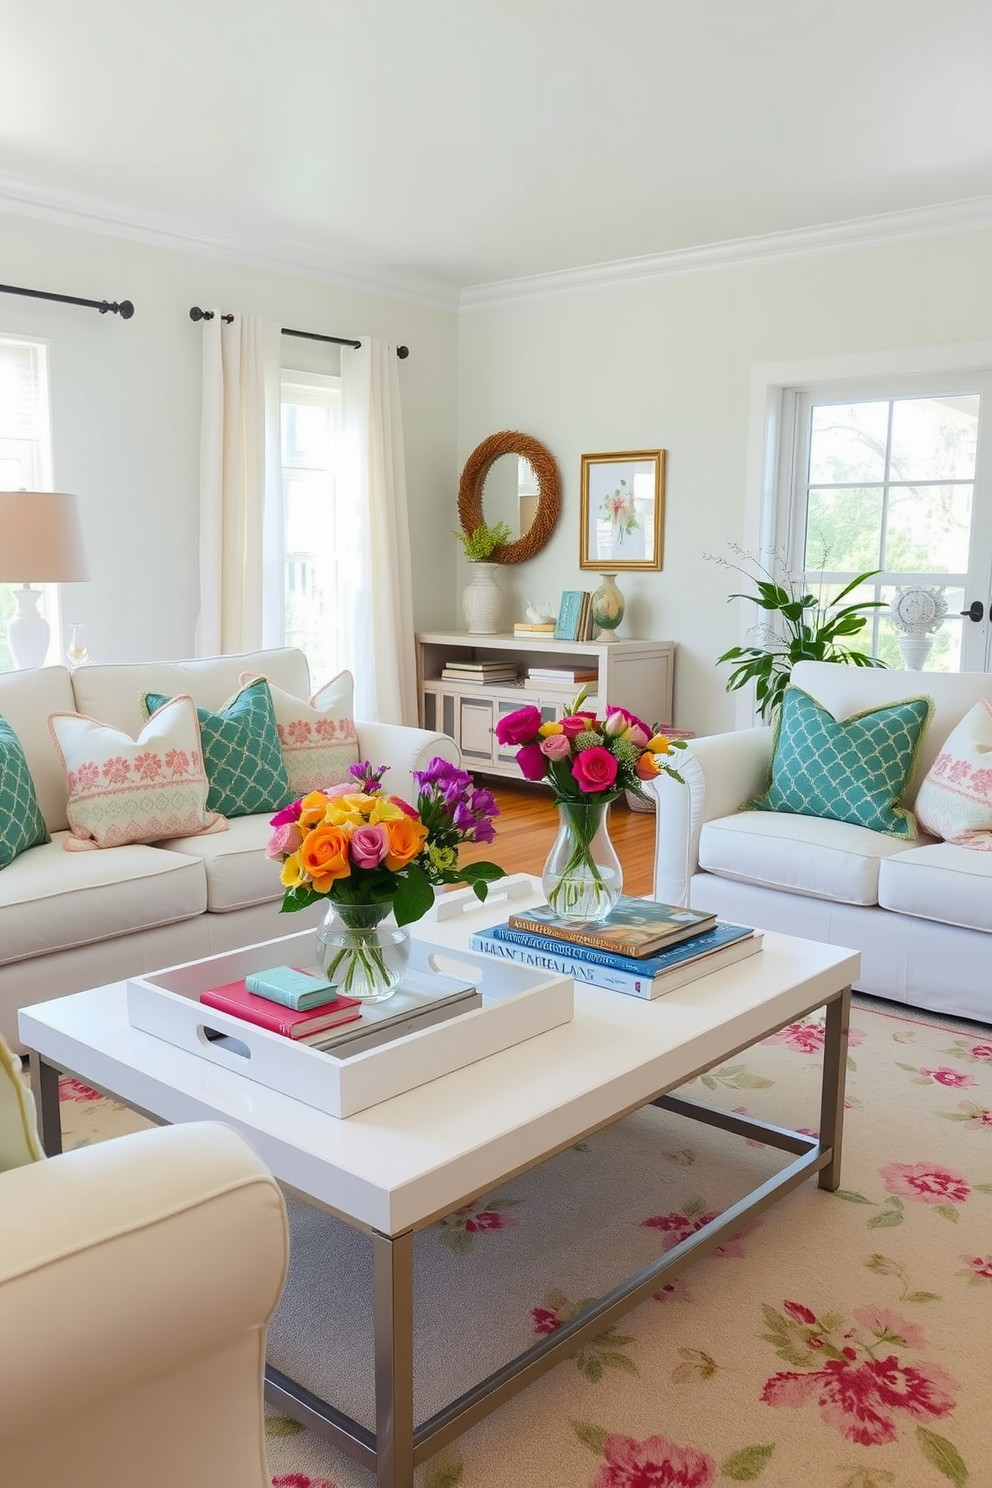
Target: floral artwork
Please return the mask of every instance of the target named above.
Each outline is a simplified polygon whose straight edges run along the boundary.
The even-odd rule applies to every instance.
[[[663,523],[665,450],[581,456],[581,512],[580,569],[655,570],[662,568],[662,531]]]
[[[616,489],[605,496],[600,507],[600,517],[610,524],[609,545],[618,549],[622,548],[624,538],[638,531],[641,525],[635,504],[633,491],[625,479],[621,478]]]

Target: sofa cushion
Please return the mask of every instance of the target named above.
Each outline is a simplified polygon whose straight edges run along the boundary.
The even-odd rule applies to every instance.
[[[208,808],[228,819],[280,810],[290,800],[290,789],[282,756],[271,692],[263,677],[240,690],[218,712],[202,707],[197,708],[206,774],[209,782]],[[150,715],[169,700],[159,694],[148,692],[142,697],[145,707]],[[173,836],[188,835],[174,831]]]
[[[992,704],[983,698],[971,708],[947,738],[918,792],[915,809],[919,823],[933,835],[973,850],[992,851]]]
[[[140,930],[202,915],[206,907],[206,885],[202,862],[144,845],[126,845],[112,852],[67,853],[62,846],[66,833],[59,833],[48,843],[20,855],[0,875],[0,965],[77,947]]]
[[[905,844],[894,837],[851,824],[797,814],[749,812],[705,822],[700,832],[699,866],[707,872],[748,883],[858,905],[874,905],[877,901],[880,863],[907,850]]]
[[[197,837],[173,839],[158,845],[170,852],[192,856],[200,859],[206,880],[207,909],[212,912],[227,912],[282,899],[283,891],[280,876],[281,863],[267,858],[264,852],[272,833],[268,815],[235,818],[229,822],[229,831],[217,837]]]
[[[49,839],[46,825],[40,810],[32,777],[22,746],[12,727],[0,716],[0,868],[5,867],[27,849]]]
[[[291,793],[294,798],[348,780],[350,766],[360,761],[353,705],[354,680],[350,671],[342,671],[311,697],[308,703],[288,692],[271,679],[265,677],[271,692],[282,753]],[[253,673],[243,673],[242,686],[258,679]]]
[[[992,932],[992,854],[974,852],[955,844],[939,843],[905,851],[882,864],[879,877],[879,905],[899,913],[975,930]]]
[[[779,713],[768,789],[764,795],[746,802],[745,809],[800,814],[848,823],[911,841],[918,833],[912,812],[898,805],[912,770],[933,706],[930,698],[911,698],[867,710],[841,721],[800,688],[788,686]]]
[[[115,848],[130,843],[148,843],[173,835],[226,829],[226,823],[207,809],[207,778],[204,770],[196,712],[192,699],[184,695],[171,700],[151,716],[135,740],[117,729],[75,713],[53,713],[49,722],[64,763],[69,793],[67,812],[72,832],[64,844],[70,849]]]
[[[65,829],[68,825],[66,813],[67,788],[63,764],[47,721],[53,712],[74,711],[76,707],[69,671],[61,666],[20,671],[0,672],[0,713],[15,731],[28,761],[40,808],[50,832]]]

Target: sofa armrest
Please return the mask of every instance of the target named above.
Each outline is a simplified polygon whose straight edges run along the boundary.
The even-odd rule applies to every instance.
[[[686,782],[685,787],[663,774],[653,784],[657,799],[655,859],[653,895],[658,902],[678,905],[687,904],[691,878],[698,870],[698,849],[701,826],[707,821],[736,813],[745,800],[766,790],[775,730],[768,727],[758,727],[729,733],[693,739],[675,761]]]
[[[401,795],[411,788],[410,775],[413,770],[424,770],[435,756],[439,756],[457,766],[461,766],[461,756],[457,746],[449,736],[417,728],[377,722],[358,722],[356,726],[360,758],[371,762],[375,766],[387,763],[391,772],[384,783],[387,788]]]
[[[74,1424],[111,1402],[126,1415],[125,1397],[146,1397],[160,1387],[172,1404],[166,1428],[175,1434],[184,1376],[195,1375],[205,1361],[217,1372],[218,1438],[225,1437],[224,1406],[236,1413],[243,1429],[253,1406],[260,1425],[265,1327],[277,1304],[286,1273],[288,1249],[284,1204],[276,1183],[242,1137],[220,1123],[195,1123],[135,1133],[13,1170],[0,1178],[0,1462],[17,1461],[54,1430],[64,1432],[67,1451]]]

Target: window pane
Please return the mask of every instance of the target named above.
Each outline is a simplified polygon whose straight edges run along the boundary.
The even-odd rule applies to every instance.
[[[889,404],[887,400],[843,405],[820,405],[812,408],[809,472],[810,484],[829,484],[851,482],[881,481],[884,477]]]
[[[958,486],[936,485],[891,488],[890,493],[885,545],[884,567],[891,572],[941,572],[967,574],[968,568],[973,487],[969,484]]]
[[[283,464],[313,469],[327,469],[330,462],[330,447],[331,413],[327,408],[285,402],[282,409],[283,425]]]
[[[974,476],[980,399],[977,394],[942,398],[897,399],[893,405],[890,479],[894,481],[933,481],[943,479],[973,480]]]
[[[805,566],[807,570],[850,571],[852,575],[880,567],[880,536],[883,496],[882,487],[854,487],[846,489],[810,490],[808,497]]]

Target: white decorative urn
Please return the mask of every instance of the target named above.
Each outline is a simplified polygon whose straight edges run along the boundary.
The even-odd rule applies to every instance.
[[[463,592],[463,607],[469,633],[478,634],[494,634],[498,632],[503,598],[503,593],[495,579],[495,573],[499,566],[495,563],[477,561],[470,564],[472,575],[470,582]]]

